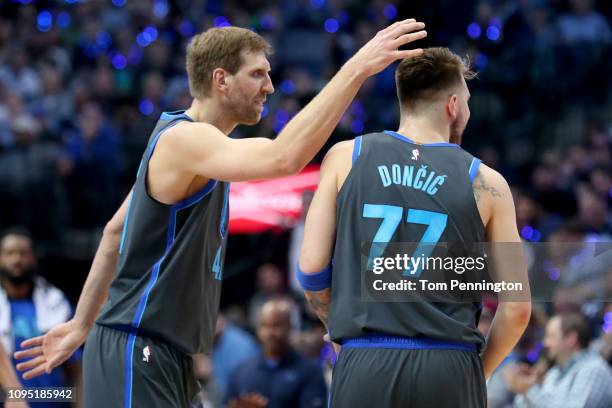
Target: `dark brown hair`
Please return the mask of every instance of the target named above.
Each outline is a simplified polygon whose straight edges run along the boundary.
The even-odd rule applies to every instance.
[[[395,75],[398,98],[402,107],[414,108],[419,102],[431,102],[444,91],[448,91],[459,84],[462,77],[467,80],[474,78],[476,74],[470,69],[468,60],[462,58],[447,48],[439,47],[425,48],[423,53],[419,57],[404,59],[397,68]]]
[[[565,312],[557,315],[560,319],[561,329],[563,336],[566,336],[572,332],[576,332],[577,336],[577,339],[581,349],[585,349],[589,345],[591,334],[589,327],[585,319],[581,314],[574,312]]]
[[[252,51],[263,51],[267,54],[271,53],[272,47],[265,39],[258,34],[250,30],[237,27],[224,27],[222,28],[212,28],[193,37],[187,47],[186,66],[189,82],[190,93],[195,98],[201,98],[210,95],[212,80],[212,73],[216,68],[221,68],[234,75],[239,69],[242,63],[241,52],[245,50]]]

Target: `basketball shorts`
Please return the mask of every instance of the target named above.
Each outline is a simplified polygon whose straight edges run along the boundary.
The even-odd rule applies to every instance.
[[[331,408],[486,408],[486,388],[481,359],[476,350],[476,346],[425,339],[414,339],[386,337],[352,339],[343,342],[341,351],[333,370],[330,403]]]
[[[169,344],[161,340],[134,334],[96,324],[86,342],[83,360],[83,399],[85,408],[96,408],[120,407],[129,408],[164,408],[189,407],[199,390],[199,386],[193,372],[192,358],[188,355],[181,353]]]

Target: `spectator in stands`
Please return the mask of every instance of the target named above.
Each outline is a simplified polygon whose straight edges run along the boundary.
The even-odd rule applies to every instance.
[[[554,366],[542,376],[536,369],[523,365],[514,365],[506,368],[506,378],[509,389],[518,395],[514,402],[514,407],[577,407],[604,408],[612,406],[612,370],[599,354],[587,352],[587,348],[591,338],[588,326],[583,316],[575,313],[562,313],[551,318],[547,324],[544,342],[547,352],[548,358],[554,362]]]
[[[597,192],[590,187],[578,188],[578,217],[583,226],[591,233],[602,235],[608,235],[608,238],[612,233],[612,217],[607,209],[607,202],[597,194]]]
[[[282,272],[278,266],[270,263],[266,263],[257,268],[256,275],[257,281],[256,283],[258,291],[254,294],[249,303],[248,314],[249,323],[251,327],[256,327],[257,323],[257,319],[261,308],[264,303],[273,298],[283,296],[286,292],[285,280]]]
[[[593,4],[593,0],[570,0],[572,11],[559,19],[558,27],[562,40],[569,43],[586,42],[600,42],[605,43],[610,41],[610,28],[604,16],[600,13],[594,10]]]
[[[524,239],[531,241],[546,241],[550,234],[562,224],[562,217],[554,213],[547,212],[542,206],[540,200],[536,200],[533,195],[515,189],[515,193],[514,197],[518,229]]]
[[[4,234],[0,240],[0,339],[5,350],[10,354],[21,349],[21,341],[41,335],[55,326],[69,320],[72,315],[72,309],[64,294],[37,274],[37,262],[33,252],[31,239],[25,231],[14,230]],[[23,387],[56,387],[75,386],[80,380],[80,359],[76,355],[59,369],[30,380],[21,379]],[[36,405],[42,407],[64,407],[61,403],[43,403]],[[18,364],[20,360],[14,359],[13,363]]]
[[[88,250],[107,218],[101,213],[131,188],[143,151],[160,110],[178,109],[191,103],[184,71],[186,42],[194,33],[216,25],[230,24],[253,28],[273,43],[277,51],[271,63],[279,91],[269,96],[259,128],[238,127],[231,137],[272,136],[326,83],[328,77],[388,20],[415,14],[427,16],[432,42],[470,54],[480,77],[471,93],[472,116],[465,147],[510,179],[515,193],[519,230],[525,241],[552,241],[550,254],[527,242],[535,258],[529,273],[542,280],[531,286],[543,301],[554,299],[556,311],[598,309],[584,303],[584,298],[610,299],[609,274],[569,260],[584,260],[597,267],[594,257],[578,258],[583,241],[610,241],[612,208],[612,102],[611,49],[612,0],[567,0],[363,1],[192,1],[35,2],[3,0],[0,14],[0,229],[19,224],[28,227],[38,247],[76,274],[57,279],[58,286],[70,281],[87,272],[73,261],[93,255]],[[280,250],[275,258],[261,251],[270,242],[267,235],[247,239],[252,250],[245,251],[247,240],[234,240],[225,264],[254,271],[263,259],[272,259],[281,269],[262,271],[254,289],[250,279],[238,281],[247,287],[236,296],[225,294],[226,300],[250,311],[253,330],[260,305],[291,290],[295,260],[290,262],[288,279]],[[360,135],[364,129],[394,128],[397,113],[388,106],[395,93],[392,69],[365,83],[328,144]],[[212,361],[198,357],[195,364],[210,406],[219,401],[215,381],[226,387],[230,371],[259,353],[253,337],[221,319]],[[321,351],[320,326],[310,324],[303,312],[303,332],[293,344],[300,352],[314,356]],[[598,342],[599,348],[612,363],[612,327],[608,324]],[[498,401],[508,402],[502,375],[489,381],[490,390],[501,384]],[[302,229],[298,223],[289,246],[298,248]],[[245,399],[255,407],[267,399],[253,394]],[[486,308],[479,324],[483,331],[489,322]],[[284,244],[289,235],[275,234],[275,243]],[[331,356],[330,344],[326,342],[322,356]],[[67,230],[69,209],[74,221]],[[608,320],[612,319],[612,306],[607,306]],[[543,261],[550,261],[550,268],[542,268]],[[521,349],[514,352],[524,361]]]
[[[12,146],[16,143],[13,129],[15,120],[25,116],[30,116],[25,108],[23,98],[18,93],[9,91],[4,85],[0,85],[2,92],[0,99],[0,151]]]
[[[268,405],[258,405],[273,408],[291,407],[296,408],[307,408],[324,407],[327,402],[326,389],[321,366],[315,361],[306,359],[295,352],[289,344],[289,340],[291,329],[292,304],[285,300],[272,300],[267,302],[262,306],[257,327],[257,335],[262,345],[263,356],[249,360],[231,373],[227,396],[230,406],[239,406],[242,398],[250,400],[257,399],[262,402],[266,401]]]
[[[120,197],[118,187],[114,181],[120,173],[119,156],[120,150],[119,137],[112,126],[106,121],[100,106],[96,103],[91,102],[83,106],[77,121],[77,127],[71,134],[67,142],[67,152],[73,164],[73,169],[68,180],[68,191],[70,196],[75,226],[82,227],[95,227],[111,217]]]
[[[56,238],[60,233],[64,197],[61,179],[65,160],[60,146],[52,141],[41,139],[41,127],[37,120],[28,113],[23,113],[13,120],[12,127],[15,143],[0,156],[0,215],[0,226],[6,227],[20,224],[27,227],[39,241],[43,239],[47,242]]]
[[[598,353],[612,366],[612,302],[608,302],[603,305],[598,321],[601,325],[601,334],[602,335],[590,342],[589,349],[590,351]]]
[[[260,351],[256,342],[249,333],[228,321],[223,314],[218,314],[216,330],[212,354],[212,367],[215,384],[222,399],[226,396],[230,374],[235,369],[243,364],[247,361],[259,355]]]
[[[40,97],[30,105],[33,113],[38,117],[40,117],[46,130],[55,135],[61,133],[63,127],[69,122],[74,108],[72,99],[70,93],[65,87],[65,82],[59,69],[48,65],[41,69],[42,93]]]
[[[506,367],[523,362],[533,362],[537,357],[541,347],[540,341],[546,318],[543,310],[537,306],[532,309],[532,315],[528,326],[523,336],[519,341],[515,348],[499,366],[487,382],[487,408],[508,408],[512,406],[515,395],[509,388],[504,373]],[[535,364],[538,368],[543,367],[547,368],[546,361],[543,359]],[[483,317],[487,309],[485,301],[483,311]],[[479,329],[481,326],[481,322],[479,322]]]
[[[89,234],[104,226],[107,197],[124,196],[131,186],[147,138],[160,110],[180,107],[189,100],[184,74],[184,43],[194,33],[211,25],[247,25],[268,37],[278,50],[273,65],[280,92],[270,96],[258,135],[271,136],[285,125],[288,116],[306,103],[333,71],[386,21],[404,16],[407,10],[430,17],[435,43],[469,51],[481,79],[473,94],[473,137],[474,148],[485,142],[494,146],[501,158],[496,169],[513,176],[513,187],[534,187],[533,197],[546,214],[540,216],[545,221],[550,214],[572,217],[575,181],[588,179],[593,164],[610,166],[608,113],[612,102],[609,69],[610,23],[603,14],[611,10],[606,1],[572,0],[569,13],[560,14],[564,2],[545,0],[467,1],[456,7],[452,1],[417,2],[409,7],[401,2],[364,1],[360,2],[215,2],[204,8],[192,3],[158,0],[138,3],[114,2],[51,2],[47,5],[15,0],[0,9],[0,119],[0,159],[14,152],[2,149],[13,144],[12,121],[23,113],[34,117],[41,126],[41,140],[50,137],[70,153],[77,167],[60,183],[71,189],[70,202],[77,218],[72,225]],[[354,136],[369,128],[393,128],[396,114],[387,104],[395,88],[391,69],[366,83],[336,130],[331,144]],[[105,165],[92,165],[91,148],[83,156],[82,125],[77,119],[91,102],[99,104],[105,126],[113,130],[119,142]],[[562,145],[580,148],[589,166],[572,170],[559,186],[558,175],[571,167],[572,153],[560,155],[555,161],[543,163],[541,155]],[[585,134],[589,123],[600,123],[602,145],[586,150],[576,143],[581,134]],[[594,180],[598,189],[608,183],[599,171]],[[13,181],[0,172],[0,189]],[[253,132],[241,127],[234,132],[237,138]],[[546,239],[547,230],[528,224]],[[564,41],[582,41],[582,46],[567,46]],[[55,214],[40,224],[56,222]],[[542,192],[546,180],[556,181]],[[102,193],[91,192],[94,181]],[[97,152],[105,137],[97,137]]]
[[[30,56],[26,48],[21,44],[12,44],[4,62],[0,68],[0,82],[4,84],[7,88],[19,94],[28,101],[33,100],[40,94],[41,88],[41,81],[37,72],[31,67]]]
[[[590,174],[590,182],[593,188],[595,193],[603,200],[607,203],[608,209],[612,206],[612,169],[608,166],[602,166],[600,165],[593,169],[593,170]]]

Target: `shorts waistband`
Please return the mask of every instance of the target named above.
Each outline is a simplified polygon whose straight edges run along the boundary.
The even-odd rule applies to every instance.
[[[413,338],[405,337],[381,335],[370,335],[362,337],[349,338],[342,341],[342,347],[346,349],[355,348],[373,348],[396,349],[426,350],[433,349],[454,350],[472,352],[476,352],[478,348],[476,344],[472,343],[460,342],[436,339],[424,337]]]
[[[161,342],[180,354],[190,358],[191,354],[194,354],[188,352],[177,346],[173,343],[153,333],[147,332],[136,328],[132,326],[124,325],[109,325],[96,322],[96,325],[101,327],[107,329],[118,331],[126,334],[152,340],[156,342]]]

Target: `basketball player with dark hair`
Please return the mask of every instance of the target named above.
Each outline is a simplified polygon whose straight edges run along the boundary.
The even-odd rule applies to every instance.
[[[395,72],[401,114],[399,130],[370,134],[336,144],[327,154],[322,165],[319,185],[306,218],[305,234],[297,273],[310,304],[327,327],[331,340],[343,346],[332,376],[331,407],[486,407],[485,381],[518,341],[530,319],[531,301],[501,301],[486,342],[477,328],[480,306],[479,302],[365,301],[362,297],[362,242],[371,246],[392,243],[480,243],[485,241],[519,243],[514,206],[509,186],[503,177],[461,148],[459,144],[470,115],[468,100],[470,96],[466,81],[474,76],[466,62],[446,48],[429,48],[419,57],[402,61]],[[525,282],[526,271],[517,259],[515,275]]]
[[[269,76],[270,66],[267,57],[271,47],[263,38],[250,30],[234,27],[214,28],[193,37],[187,48],[186,65],[193,102],[187,110],[162,114],[152,134],[141,163],[133,189],[114,217],[107,224],[73,319],[42,336],[23,342],[31,349],[17,353],[17,358],[32,357],[17,367],[28,378],[48,372],[63,362],[87,339],[84,355],[84,401],[86,407],[188,407],[197,390],[190,354],[210,352],[219,302],[227,231],[229,182],[282,176],[299,172],[324,144],[364,81],[398,59],[415,57],[423,50],[398,50],[402,46],[425,36],[424,24],[411,19],[395,23],[381,31],[358,51],[315,98],[291,120],[274,141],[264,138],[234,139],[227,137],[238,124],[254,125],[260,120],[266,98],[274,90]]]

